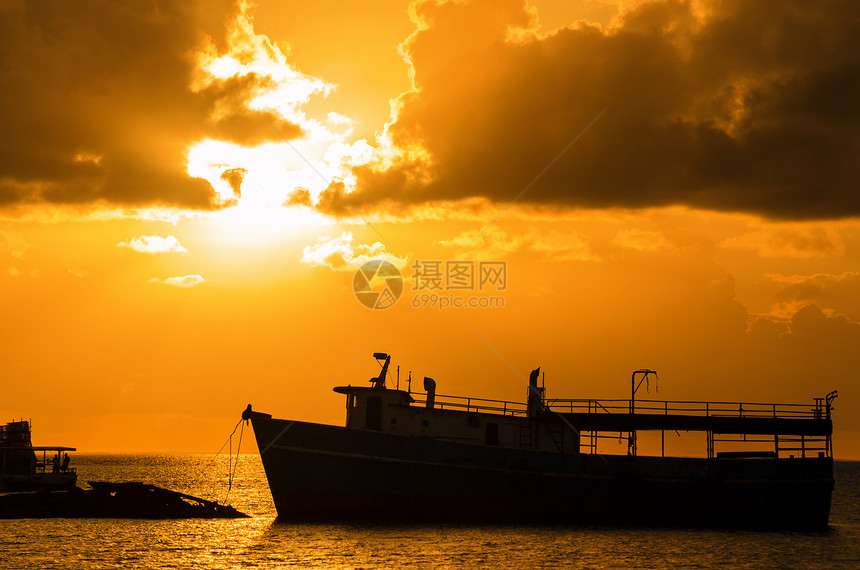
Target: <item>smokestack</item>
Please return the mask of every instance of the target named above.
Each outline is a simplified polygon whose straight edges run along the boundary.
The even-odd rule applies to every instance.
[[[540,367],[539,367],[530,373],[529,382],[529,388],[527,400],[528,417],[536,417],[540,415],[541,407],[541,394],[537,382],[540,371]]]
[[[426,408],[431,409],[434,407],[435,401],[436,384],[435,380],[429,377],[424,377],[424,389],[427,394],[426,403]]]

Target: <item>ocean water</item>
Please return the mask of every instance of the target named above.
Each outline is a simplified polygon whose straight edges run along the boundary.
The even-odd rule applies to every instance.
[[[278,523],[258,455],[240,455],[229,494],[228,457],[200,455],[79,455],[73,456],[81,487],[89,480],[137,480],[231,504],[252,518],[232,520],[185,520],[39,519],[0,520],[0,569],[90,568],[390,568],[397,567],[510,568],[860,568],[860,462],[837,462],[830,530],[819,533],[556,526],[290,524]]]

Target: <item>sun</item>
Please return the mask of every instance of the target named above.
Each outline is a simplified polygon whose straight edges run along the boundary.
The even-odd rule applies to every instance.
[[[254,112],[272,113],[296,128],[289,139],[270,124],[271,136],[267,142],[247,146],[212,138],[196,141],[188,147],[186,172],[189,176],[207,180],[214,191],[217,211],[199,215],[220,238],[249,243],[260,243],[297,233],[304,233],[329,226],[334,222],[313,208],[322,192],[334,182],[342,182],[349,192],[355,185],[354,167],[376,161],[386,152],[384,145],[373,146],[363,139],[355,140],[353,119],[323,106],[316,115],[305,109],[309,102],[321,103],[337,87],[323,79],[302,73],[288,61],[287,54],[265,36],[255,33],[248,5],[243,4],[242,11],[230,33],[227,50],[218,51],[214,45],[198,54],[198,73],[192,88],[197,91],[234,78],[252,78],[255,85],[240,103],[253,116]],[[297,204],[296,196],[302,196],[301,204]],[[262,114],[258,120],[267,121]]]
[[[323,162],[316,164],[316,169],[298,168],[296,160],[288,155],[290,149],[281,144],[269,143],[253,147],[246,147],[226,142],[207,139],[189,149],[187,172],[189,176],[206,179],[215,191],[216,200],[222,207],[216,211],[199,214],[207,222],[205,226],[220,235],[220,239],[229,239],[234,242],[261,243],[300,233],[312,232],[330,225],[331,221],[308,205],[290,205],[290,199],[297,189],[306,189],[313,195],[318,195],[328,184],[319,171],[330,173]]]

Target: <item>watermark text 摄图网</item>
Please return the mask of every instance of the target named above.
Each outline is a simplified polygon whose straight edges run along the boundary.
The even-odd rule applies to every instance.
[[[424,308],[435,309],[441,311],[447,309],[473,309],[504,308],[505,304],[505,298],[499,295],[491,296],[478,295],[462,296],[451,293],[446,294],[430,293],[420,293],[413,296],[411,304],[414,308]]]
[[[508,283],[507,262],[502,260],[428,260],[416,259],[412,266],[412,289],[414,294],[411,304],[413,308],[427,308],[439,310],[452,309],[471,309],[504,308],[505,301],[504,296],[497,294],[506,291]],[[497,293],[492,296],[486,293]],[[467,294],[471,292],[480,294]]]
[[[414,294],[411,304],[412,308],[427,308],[441,310],[453,308],[466,309],[505,308],[505,299],[500,293],[507,291],[508,281],[507,262],[502,260],[440,260],[416,259],[411,266],[412,274],[409,281]],[[353,280],[353,291],[357,300],[366,307],[373,310],[383,310],[395,305],[404,292],[404,278],[397,267],[388,261],[381,259],[366,261],[355,273]]]
[[[507,290],[507,262],[502,260],[428,260],[416,259],[412,266],[412,288],[414,292],[427,291],[492,291],[501,292]]]

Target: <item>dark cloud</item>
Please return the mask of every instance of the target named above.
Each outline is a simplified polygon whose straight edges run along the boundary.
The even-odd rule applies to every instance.
[[[791,284],[785,287],[775,295],[775,299],[779,302],[796,302],[809,301],[820,297],[823,292],[823,285],[812,281],[803,281],[805,282]]]
[[[774,300],[777,304],[790,309],[800,307],[814,303],[833,314],[841,314],[856,322],[860,322],[860,302],[857,298],[856,293],[860,287],[860,272],[847,271],[840,274],[821,273],[810,275],[795,275],[787,276],[776,274],[766,276],[772,281],[783,286],[774,293]]]
[[[205,109],[215,109],[206,122],[208,127],[208,136],[222,140],[226,140],[244,145],[254,145],[271,140],[293,139],[303,134],[301,127],[283,120],[275,112],[262,110],[254,112],[249,111],[246,104],[258,90],[274,86],[268,78],[251,73],[241,76],[233,76],[227,79],[215,80],[202,91],[199,98]]]
[[[187,146],[208,136],[245,144],[280,139],[265,122],[269,122],[288,138],[298,135],[301,130],[270,115],[258,116],[245,108],[243,102],[254,89],[265,85],[265,80],[252,75],[213,82],[195,91],[192,86],[197,73],[197,54],[211,45],[221,54],[227,50],[227,33],[238,12],[235,0],[164,2],[157,0],[134,0],[130,2],[11,0],[0,5],[0,122],[4,127],[0,145],[0,205],[15,203],[71,203],[102,202],[136,205],[155,204],[213,208],[215,193],[207,181],[189,178],[185,171]]]
[[[857,351],[852,350],[860,341],[860,325],[849,320],[843,315],[826,316],[816,304],[810,304],[797,311],[792,318],[790,326],[791,334],[797,337],[797,342],[806,341],[814,341],[817,346],[826,346],[836,344],[839,348],[836,353],[849,354]],[[804,342],[803,346],[808,348],[811,342]]]
[[[481,196],[502,202],[513,200],[549,163],[558,160],[523,197],[520,202],[591,207],[643,207],[679,204],[709,209],[758,213],[773,218],[833,218],[860,215],[860,175],[853,161],[860,151],[860,54],[855,41],[860,35],[860,12],[850,0],[822,2],[730,0],[706,4],[702,15],[685,0],[649,1],[622,15],[616,26],[606,29],[581,23],[543,36],[511,34],[511,29],[530,27],[532,15],[521,0],[479,0],[465,3],[422,2],[414,8],[423,25],[403,46],[414,67],[414,90],[403,95],[388,134],[400,149],[427,151],[418,159],[413,151],[392,168],[358,167],[358,188],[348,198],[354,207],[378,207],[385,200],[406,204]],[[560,158],[559,154],[605,109],[593,127]],[[330,197],[317,207],[337,214],[339,202]]]
[[[823,395],[836,388],[844,397],[851,397],[854,382],[850,380],[860,364],[860,353],[856,349],[860,340],[860,324],[840,314],[827,314],[814,303],[809,303],[793,313],[790,318],[777,320],[762,316],[750,323],[745,349],[747,354],[725,359],[734,367],[731,376],[746,379],[746,387],[754,387],[758,382],[749,379],[768,378],[777,381],[779,391],[787,399],[798,399]],[[843,429],[858,429],[858,418],[857,414],[838,415]],[[773,391],[773,383],[758,383]]]

